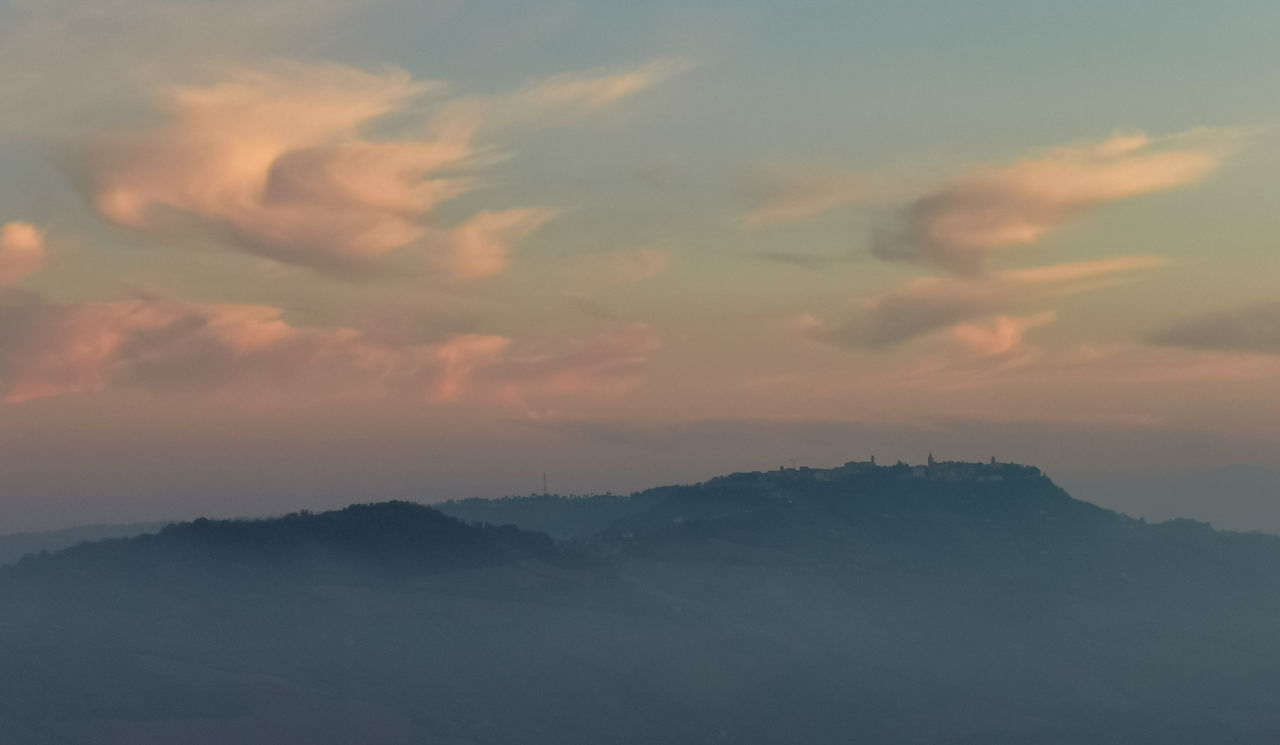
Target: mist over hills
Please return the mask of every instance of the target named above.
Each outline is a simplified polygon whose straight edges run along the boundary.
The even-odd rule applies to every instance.
[[[1072,498],[1033,467],[1010,464],[943,463],[884,466],[854,462],[838,468],[745,473],[631,495],[458,501],[434,509],[401,501],[258,521],[194,521],[148,535],[84,545],[0,570],[0,721],[8,743],[485,743],[1108,743],[1271,743],[1280,730],[1270,693],[1280,681],[1280,537],[1219,532],[1190,520],[1148,524]]]

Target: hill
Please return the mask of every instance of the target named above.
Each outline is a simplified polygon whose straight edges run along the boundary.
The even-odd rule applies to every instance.
[[[579,496],[566,496],[547,494],[491,499],[474,498],[448,501],[431,505],[444,513],[464,521],[517,526],[522,529],[546,533],[559,540],[589,538],[611,526],[616,520],[648,511],[662,496],[661,490],[651,490],[637,494],[624,496],[610,494]]]
[[[0,535],[0,566],[14,563],[26,555],[47,551],[56,551],[83,543],[157,532],[170,522],[148,522],[125,524],[98,524],[46,531],[13,533]]]
[[[729,475],[702,484],[659,488],[631,496],[533,502],[554,505],[553,531],[618,508],[623,513],[589,538],[561,542],[517,528],[464,522],[419,505],[392,503],[261,521],[196,521],[148,536],[83,546],[0,571],[0,658],[0,723],[16,745],[55,743],[479,743],[1038,743],[1270,743],[1280,734],[1280,718],[1268,694],[1280,680],[1280,538],[1217,532],[1191,520],[1150,525],[1073,499],[1034,468],[1009,464],[940,463],[923,466],[852,464],[833,469],[798,469]],[[496,516],[530,505],[501,503],[490,512]]]

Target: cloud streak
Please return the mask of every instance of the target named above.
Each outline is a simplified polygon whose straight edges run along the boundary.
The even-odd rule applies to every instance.
[[[1268,302],[1182,320],[1149,334],[1147,340],[1153,344],[1209,350],[1238,351],[1280,355],[1280,302]]]
[[[873,238],[873,253],[881,259],[930,262],[956,274],[981,274],[991,253],[1032,243],[1097,207],[1110,202],[1180,187],[1199,181],[1215,169],[1232,150],[1239,133],[1220,130],[1195,130],[1156,139],[1143,134],[1117,135],[1103,141],[1054,148],[1008,166],[983,168],[964,174],[912,202],[901,212],[897,225],[880,230]]]
[[[658,248],[647,247],[643,248],[592,253],[574,257],[572,273],[581,283],[593,287],[604,287],[641,282],[660,276],[667,270],[670,260],[669,252]]]
[[[819,172],[794,169],[771,169],[751,174],[745,185],[746,197],[757,205],[742,217],[743,225],[749,228],[758,228],[811,218],[837,208],[852,205],[881,204],[893,199],[892,190],[884,185],[884,177],[874,178],[862,174],[834,171]]]
[[[192,303],[168,298],[141,297],[128,300],[98,303],[11,306],[0,309],[0,378],[6,403],[121,388],[138,388],[156,391],[220,391],[244,395],[313,396],[392,396],[438,403],[466,400],[526,405],[530,400],[620,394],[636,381],[650,354],[661,345],[655,333],[641,324],[613,328],[557,351],[536,343],[520,345],[501,335],[454,334],[432,344],[396,343],[355,328],[295,326],[284,319],[280,308],[262,305]]]
[[[482,129],[499,129],[533,122],[558,121],[580,117],[647,90],[693,68],[697,64],[690,59],[657,59],[629,70],[563,74],[528,82],[518,90],[494,95],[465,97],[445,104],[432,120],[431,129],[443,136],[452,132],[475,132]]]
[[[816,320],[810,326],[810,332],[818,338],[837,345],[864,348],[884,348],[962,323],[1006,314],[1009,309],[1039,303],[1049,298],[1075,294],[1116,283],[1135,272],[1160,266],[1164,260],[1153,256],[1130,256],[1094,261],[1059,264],[1029,269],[1001,271],[978,277],[932,277],[916,279],[899,288],[868,297],[851,317],[833,326]],[[987,340],[992,348],[1000,346],[991,340],[1015,336],[1016,326],[988,333],[993,338]],[[984,334],[970,330],[969,337],[976,339]]]

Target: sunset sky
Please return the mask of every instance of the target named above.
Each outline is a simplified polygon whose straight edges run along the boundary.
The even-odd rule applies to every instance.
[[[553,491],[627,490],[791,462],[824,467],[875,453],[881,461],[998,458],[1038,464],[1062,481],[1236,464],[1275,467],[1280,446],[1280,134],[1280,5],[1273,0],[1037,3],[1006,1],[728,3],[369,0],[0,0],[0,532],[98,522],[260,514],[396,497],[427,500],[533,492],[546,471]]]

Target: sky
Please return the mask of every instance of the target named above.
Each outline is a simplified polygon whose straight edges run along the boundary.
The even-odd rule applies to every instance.
[[[99,522],[265,514],[389,498],[437,499],[535,492],[545,471],[553,492],[618,492],[791,463],[828,467],[850,460],[988,459],[1034,463],[1068,486],[1126,483],[1185,470],[1280,466],[1280,217],[1273,198],[1280,165],[1280,52],[1272,42],[1280,11],[1275,2],[845,2],[625,3],[366,0],[0,0],[0,533]],[[1254,499],[1243,519],[1280,521],[1280,503]]]

